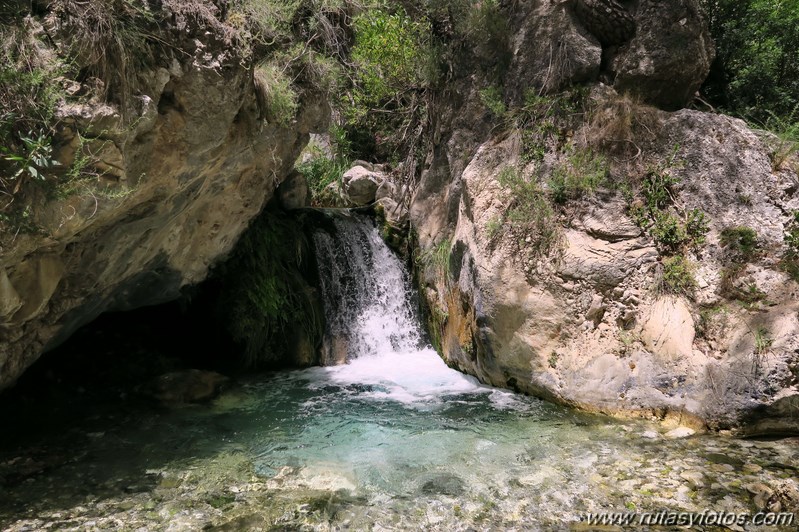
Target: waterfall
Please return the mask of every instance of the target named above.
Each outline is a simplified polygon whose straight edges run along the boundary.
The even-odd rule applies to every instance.
[[[313,235],[326,321],[326,329],[322,355],[324,364],[337,364],[358,358],[413,351],[421,346],[421,333],[412,309],[409,275],[400,260],[384,243],[371,219],[354,213],[335,213],[333,217],[333,230],[318,229]]]

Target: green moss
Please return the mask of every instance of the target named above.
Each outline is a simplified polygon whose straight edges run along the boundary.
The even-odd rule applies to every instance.
[[[245,365],[256,366],[278,362],[290,349],[293,336],[300,330],[309,336],[314,343],[321,337],[323,320],[313,290],[304,278],[311,255],[310,244],[304,234],[300,221],[290,218],[279,210],[267,208],[254,222],[241,238],[230,258],[220,269],[219,278],[224,288],[219,307],[221,317],[234,340],[242,346]]]

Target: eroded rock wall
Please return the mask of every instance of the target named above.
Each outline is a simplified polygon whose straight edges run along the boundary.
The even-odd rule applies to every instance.
[[[173,26],[163,28],[160,37],[172,52],[160,55],[156,63],[137,72],[138,87],[125,101],[133,102],[124,114],[119,106],[96,100],[80,104],[64,105],[58,110],[61,127],[56,144],[56,156],[65,168],[71,165],[80,142],[87,146],[106,186],[78,187],[62,199],[38,198],[33,210],[38,232],[4,239],[0,277],[0,389],[7,387],[45,350],[64,340],[73,331],[105,311],[129,309],[175,299],[182,286],[203,280],[213,262],[224,256],[291,170],[311,131],[325,130],[330,109],[321,97],[311,93],[302,94],[296,118],[285,124],[263,118],[253,79],[253,57],[241,57],[220,26],[194,23],[175,16]]]
[[[637,26],[633,39],[611,51],[576,21],[546,3],[534,3],[539,15],[517,29],[511,40],[527,45],[517,47],[509,72],[529,72],[541,94],[547,93],[547,70],[539,60],[564,42],[574,82],[588,82],[593,103],[621,97],[602,80],[662,109],[638,106],[646,135],[621,141],[630,144],[625,156],[616,158],[615,185],[607,185],[582,198],[554,208],[558,242],[543,256],[528,252],[539,235],[520,235],[497,228],[514,201],[500,181],[503,170],[512,166],[528,179],[540,179],[542,190],[548,195],[546,178],[565,157],[561,146],[549,144],[537,163],[524,156],[522,133],[491,127],[475,95],[480,75],[461,80],[457,96],[442,99],[428,164],[411,207],[411,221],[423,251],[445,246],[450,254],[446,268],[422,267],[419,273],[423,294],[430,308],[432,334],[448,363],[489,383],[604,413],[676,418],[684,423],[722,427],[744,424],[750,433],[799,432],[797,401],[799,323],[797,319],[799,287],[779,266],[787,251],[783,239],[799,202],[794,171],[773,166],[770,143],[739,120],[683,108],[706,74],[713,49],[695,2],[675,2],[675,12],[657,2],[640,2],[630,8]],[[617,183],[632,180],[669,160],[675,184],[672,200],[683,214],[695,208],[705,212],[709,230],[702,244],[685,253],[695,268],[696,289],[691,296],[663,294],[658,288],[667,254],[632,215],[636,204]],[[748,262],[736,283],[760,294],[756,305],[742,303],[721,286],[731,264],[730,250],[721,237],[723,230],[743,226],[755,228],[762,252]],[[565,134],[568,143],[592,145],[597,130],[587,113],[584,122]],[[662,82],[676,66],[665,59],[687,53],[697,56],[672,79],[679,89]],[[576,24],[562,28],[560,42],[530,37],[550,26],[546,18],[554,24]],[[506,99],[514,101],[513,85],[506,85]],[[620,65],[639,65],[624,73]]]

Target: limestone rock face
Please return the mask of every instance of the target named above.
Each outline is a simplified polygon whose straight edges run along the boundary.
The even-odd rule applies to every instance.
[[[553,218],[561,236],[556,250],[545,256],[531,255],[516,235],[494,227],[508,208],[509,197],[496,178],[505,166],[520,164],[518,146],[512,136],[484,142],[447,188],[454,207],[421,210],[430,200],[417,194],[410,216],[424,250],[449,242],[450,257],[447,277],[430,267],[420,270],[424,298],[433,309],[431,323],[445,359],[454,366],[494,385],[513,388],[564,403],[604,413],[662,417],[671,411],[681,426],[741,426],[751,434],[799,433],[795,415],[799,392],[799,286],[780,270],[778,259],[784,250],[783,237],[790,213],[799,207],[795,173],[771,169],[767,145],[741,122],[724,116],[686,110],[658,115],[662,126],[658,139],[647,147],[647,157],[662,158],[678,143],[681,163],[674,168],[676,201],[685,209],[702,208],[710,225],[705,244],[691,254],[698,285],[692,299],[658,293],[662,257],[653,241],[630,218],[626,201],[609,190],[571,204]],[[750,262],[740,282],[756,286],[768,303],[751,312],[726,296],[719,286],[730,256],[719,240],[724,228],[743,225],[755,228],[762,247],[773,251]]]
[[[638,95],[646,102],[668,110],[680,109],[690,102],[708,74],[715,55],[715,49],[697,0],[640,0],[635,13],[636,30],[634,37],[620,49],[611,62],[610,68],[614,86],[618,92],[630,92]]]
[[[669,359],[676,359],[690,357],[692,353],[695,334],[694,323],[690,309],[683,299],[666,297],[658,299],[652,303],[643,322],[641,336],[645,346],[654,354]]]
[[[130,309],[175,299],[181,287],[204,280],[211,265],[232,248],[239,236],[288,174],[312,131],[326,129],[329,111],[323,100],[309,93],[302,101],[296,117],[288,124],[271,123],[261,118],[252,72],[212,28],[188,25],[175,32],[165,29],[164,39],[180,39],[172,44],[181,50],[137,73],[141,92],[131,99],[133,117],[124,120],[120,107],[98,102],[63,106],[58,112],[62,128],[56,140],[56,154],[67,168],[79,136],[89,141],[102,184],[80,187],[63,199],[42,201],[33,209],[39,234],[18,234],[14,240],[3,239],[0,258],[0,390],[10,385],[44,350],[58,344],[76,329],[106,311]]]

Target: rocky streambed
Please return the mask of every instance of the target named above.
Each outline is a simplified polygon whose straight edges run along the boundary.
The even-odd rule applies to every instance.
[[[538,530],[576,526],[591,512],[715,511],[720,512],[796,511],[799,500],[799,440],[753,441],[697,434],[681,438],[688,430],[669,430],[640,421],[621,422],[580,413],[517,394],[486,387],[445,367],[432,351],[424,350],[396,359],[364,359],[345,366],[276,373],[250,378],[228,389],[212,402],[166,409],[128,399],[107,407],[85,405],[71,416],[55,411],[61,422],[44,418],[17,427],[26,416],[18,408],[15,422],[5,413],[3,442],[0,451],[0,525],[5,531],[114,529],[135,530],[343,529]],[[28,425],[39,425],[39,431],[23,430]]]

